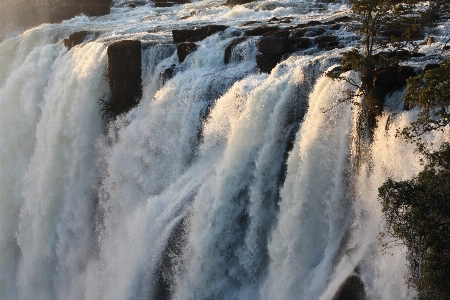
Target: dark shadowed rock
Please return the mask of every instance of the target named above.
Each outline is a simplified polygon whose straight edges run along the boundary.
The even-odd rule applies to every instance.
[[[407,82],[405,81],[409,78],[418,76],[417,75],[417,73],[415,72],[413,67],[407,66],[402,66],[397,70],[396,81],[397,85],[401,86],[405,86]]]
[[[400,66],[388,69],[384,69],[376,70],[374,78],[374,86],[379,89],[386,93],[388,93],[399,87],[402,87],[406,85],[406,81],[408,78],[417,76],[417,75],[413,68],[409,66]]]
[[[237,5],[241,5],[253,2],[255,0],[227,0],[224,5],[232,7]]]
[[[266,54],[282,54],[286,53],[291,52],[292,48],[289,40],[288,37],[273,35],[269,35],[271,36],[264,36],[256,43],[256,47],[259,52]]]
[[[331,49],[335,48],[339,46],[337,36],[319,36],[315,38],[314,41],[319,49]]]
[[[335,296],[331,299],[334,300],[364,300],[367,298],[366,295],[363,282],[362,281],[358,276],[353,275],[353,276],[348,277],[346,281],[344,283],[339,289]]]
[[[110,13],[110,4],[102,3],[99,4],[81,4],[80,3],[79,8],[82,14],[84,14],[88,16],[101,16],[106,15]]]
[[[262,72],[266,73],[270,73],[273,68],[281,61],[282,55],[280,54],[258,54],[256,57],[256,61],[258,69]]]
[[[238,38],[236,39],[226,47],[224,55],[224,63],[226,64],[230,62],[231,60],[231,56],[234,48],[241,43],[247,40],[247,38],[243,37],[245,38]]]
[[[153,0],[155,8],[156,7],[171,7],[178,4],[184,4],[192,2],[189,0]]]
[[[339,24],[333,24],[330,26],[330,30],[339,30],[342,26]]]
[[[269,32],[276,31],[280,30],[278,26],[273,26],[271,27],[259,27],[245,31],[244,34],[246,36],[261,36]]]
[[[175,75],[175,71],[176,65],[174,64],[169,67],[165,69],[162,70],[160,74],[160,77],[163,85]]]
[[[347,16],[341,16],[343,17],[338,17],[333,20],[335,22],[351,22],[355,20],[351,17]]]
[[[319,36],[326,32],[326,29],[323,27],[308,27],[306,28],[302,28],[296,29],[291,32],[291,36],[294,37],[314,37]]]
[[[173,37],[174,43],[189,42],[197,42],[202,40],[211,35],[224,30],[228,28],[228,26],[222,25],[209,25],[204,27],[197,29],[172,30]]]
[[[307,38],[289,37],[289,42],[290,40],[292,50],[294,51],[305,50],[312,47],[314,43],[313,42],[311,39]]]
[[[185,42],[177,45],[177,53],[179,60],[179,62],[183,62],[187,56],[191,53],[196,51],[198,47],[197,46],[195,43],[191,42]]]
[[[137,104],[142,96],[141,69],[141,42],[133,40],[123,40],[109,45],[107,51],[108,58],[107,67],[107,75],[109,82],[111,93],[110,103],[113,117],[117,116],[128,111]]]
[[[68,37],[68,38],[63,41],[65,48],[66,46],[69,50],[73,47],[82,43],[85,39],[88,34],[89,36],[89,32],[87,31],[81,31],[73,33]]]

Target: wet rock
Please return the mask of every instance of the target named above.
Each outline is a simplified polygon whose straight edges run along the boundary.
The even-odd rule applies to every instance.
[[[344,283],[339,289],[337,293],[332,299],[333,300],[364,300],[367,298],[362,280],[357,276],[353,275],[353,276],[348,277],[346,281]]]
[[[175,70],[176,66],[177,65],[173,64],[171,66],[167,68],[162,70],[160,74],[160,78],[162,82],[163,85],[168,81],[175,75]]]
[[[385,69],[376,70],[374,78],[374,86],[386,93],[388,93],[394,90],[399,87],[406,86],[406,80],[411,77],[417,76],[413,68],[409,66],[400,66],[395,68]]]
[[[337,36],[319,36],[315,38],[314,41],[319,49],[332,49],[338,47],[339,45],[338,41]]]
[[[73,33],[68,37],[68,38],[63,41],[65,48],[66,46],[69,50],[73,47],[82,43],[85,39],[89,33],[88,31],[81,31]]]
[[[245,31],[244,34],[246,36],[261,36],[269,32],[276,31],[280,30],[278,26],[273,26],[271,27],[259,27]]]
[[[174,43],[189,42],[197,42],[202,40],[209,36],[221,31],[222,31],[228,28],[228,26],[222,25],[210,25],[197,29],[173,30],[172,31]]]
[[[241,5],[253,2],[255,0],[227,0],[225,4],[224,5],[232,7],[237,5]]]
[[[196,11],[191,11],[189,16],[184,16],[179,18],[179,20],[182,20],[190,18],[196,15],[197,14]]]
[[[330,26],[330,30],[339,30],[342,26],[339,24],[333,24]]]
[[[338,17],[333,20],[335,22],[341,22],[343,23],[355,21],[354,20],[352,17],[346,16],[341,16],[343,17]]]
[[[288,38],[289,37],[284,36],[270,35],[268,36],[264,36],[256,43],[256,47],[259,52],[266,54],[281,54],[291,52],[292,50],[291,44]]]
[[[424,41],[419,44],[420,45],[430,45],[434,43],[435,42],[435,38],[431,36],[429,37]]]
[[[313,42],[312,40],[308,38],[304,38],[290,37],[289,40],[291,44],[291,47],[293,51],[305,50],[312,47],[314,43]]]
[[[187,56],[191,53],[196,51],[198,47],[195,43],[191,42],[185,42],[177,45],[177,53],[179,60],[180,63],[184,61]]]
[[[247,26],[255,24],[259,24],[262,22],[258,21],[249,21],[245,23],[241,26]]]
[[[273,68],[281,61],[282,55],[280,54],[266,54],[262,53],[264,54],[258,54],[256,57],[256,61],[258,69],[262,72],[266,73],[270,73]]]
[[[241,43],[247,40],[247,38],[243,37],[245,38],[240,38],[236,39],[226,47],[224,55],[224,63],[226,64],[230,62],[231,60],[231,55],[234,48]]]
[[[108,46],[107,53],[108,58],[107,65],[107,76],[109,80],[111,95],[110,103],[111,115],[114,117],[119,115],[128,111],[136,105],[142,96],[141,69],[141,42],[134,40],[124,40],[112,44]]]
[[[323,23],[319,21],[310,21],[308,22],[303,24],[299,24],[293,28],[303,28],[315,26],[322,25]]]
[[[171,7],[178,4],[184,4],[192,2],[189,0],[153,0],[155,8],[156,7]]]
[[[296,37],[314,37],[319,36],[326,32],[326,29],[323,27],[306,27],[308,28],[304,28],[296,29],[291,32],[291,36]]]
[[[88,16],[99,16],[108,15],[110,12],[110,4],[105,3],[101,3],[99,4],[81,4],[80,3],[79,8],[82,14],[84,14]]]
[[[269,22],[275,22],[280,20],[276,17],[271,17],[273,18],[269,19]]]

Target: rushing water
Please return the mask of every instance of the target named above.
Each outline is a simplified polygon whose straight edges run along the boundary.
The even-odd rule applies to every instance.
[[[133,9],[118,1],[109,16],[93,18],[82,16],[58,24],[41,26],[4,40],[0,48],[0,299],[261,299],[332,299],[343,282],[352,274],[361,277],[368,299],[412,299],[416,293],[405,285],[405,248],[398,246],[384,250],[383,222],[376,190],[388,176],[400,179],[410,178],[422,169],[412,146],[395,137],[396,129],[406,126],[417,112],[402,112],[401,91],[390,96],[387,110],[379,121],[371,151],[371,160],[356,174],[351,167],[355,112],[345,104],[324,114],[321,109],[330,107],[347,87],[344,83],[330,81],[321,74],[334,66],[342,50],[292,55],[269,74],[259,74],[255,61],[255,39],[250,39],[235,50],[231,64],[223,64],[224,50],[237,34],[240,25],[250,20],[266,21],[273,16],[293,16],[296,23],[345,15],[349,11],[345,4],[321,4],[310,1],[262,1],[232,8],[219,5],[224,1],[207,0],[170,8],[154,8],[151,4]],[[139,39],[146,43],[142,53],[144,95],[139,105],[107,126],[100,116],[98,100],[110,94],[106,74],[106,48],[109,43],[123,39]],[[179,65],[175,47],[170,42],[172,29],[213,24],[228,24],[229,29],[199,42],[199,48]],[[93,30],[91,41],[67,51],[61,40],[79,30]],[[173,78],[165,82],[160,78],[161,70],[177,64]],[[344,28],[336,33],[351,46],[356,38]],[[437,144],[449,138],[446,132],[429,137]],[[195,11],[191,19],[177,20]]]

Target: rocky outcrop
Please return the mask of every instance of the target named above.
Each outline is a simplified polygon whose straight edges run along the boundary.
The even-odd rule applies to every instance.
[[[133,40],[123,40],[109,45],[107,51],[108,58],[107,67],[107,75],[109,82],[111,94],[110,103],[110,114],[113,118],[128,111],[136,105],[137,105],[142,96],[141,67],[141,42]]]
[[[154,6],[157,7],[170,7],[174,5],[180,4],[184,4],[192,2],[189,0],[154,0]]]
[[[231,60],[231,56],[234,48],[238,45],[247,40],[247,38],[243,37],[245,38],[238,38],[236,39],[226,47],[224,55],[224,63],[226,64],[230,62]]]
[[[244,34],[246,36],[261,36],[267,33],[280,30],[278,26],[272,26],[270,27],[258,27],[251,29],[245,31]]]
[[[256,0],[227,0],[224,5],[232,7],[237,5],[241,5],[253,2],[254,1]]]
[[[177,53],[179,60],[180,63],[184,61],[187,56],[191,53],[196,51],[198,47],[197,46],[195,43],[191,42],[185,42],[177,45]]]
[[[291,52],[292,50],[291,44],[287,35],[270,35],[268,36],[264,36],[256,43],[256,47],[258,51],[264,54],[272,54],[279,55]]]
[[[91,32],[85,31],[81,31],[73,33],[68,37],[69,38],[64,39],[63,43],[69,50],[73,47],[82,43],[85,39],[90,33]]]
[[[210,25],[196,29],[173,30],[172,29],[173,39],[175,43],[188,42],[197,42],[202,40],[211,35],[224,30],[228,28],[228,26],[222,25]]]
[[[264,54],[258,54],[256,57],[256,61],[258,69],[262,72],[266,73],[270,73],[273,68],[281,61],[282,55],[280,54],[268,54],[262,53]]]
[[[333,300],[364,300],[367,298],[366,295],[363,282],[362,281],[358,276],[354,275],[349,277],[348,277],[346,281],[344,283],[339,289],[337,293],[332,299]]]
[[[374,86],[382,91],[386,94],[396,89],[397,88],[402,87],[406,85],[406,81],[408,78],[417,76],[417,75],[413,68],[409,66],[399,66],[399,67],[387,69],[381,69],[377,70],[374,79]]]

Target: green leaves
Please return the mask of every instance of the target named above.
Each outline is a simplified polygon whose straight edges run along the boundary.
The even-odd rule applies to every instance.
[[[428,71],[423,75],[413,78],[408,79],[408,89],[404,99],[406,106],[410,108],[419,108],[420,112],[416,121],[412,122],[410,126],[403,129],[401,133],[405,138],[415,142],[420,142],[421,137],[424,133],[436,130],[441,130],[450,123],[450,58],[442,63],[440,68],[433,69]]]

